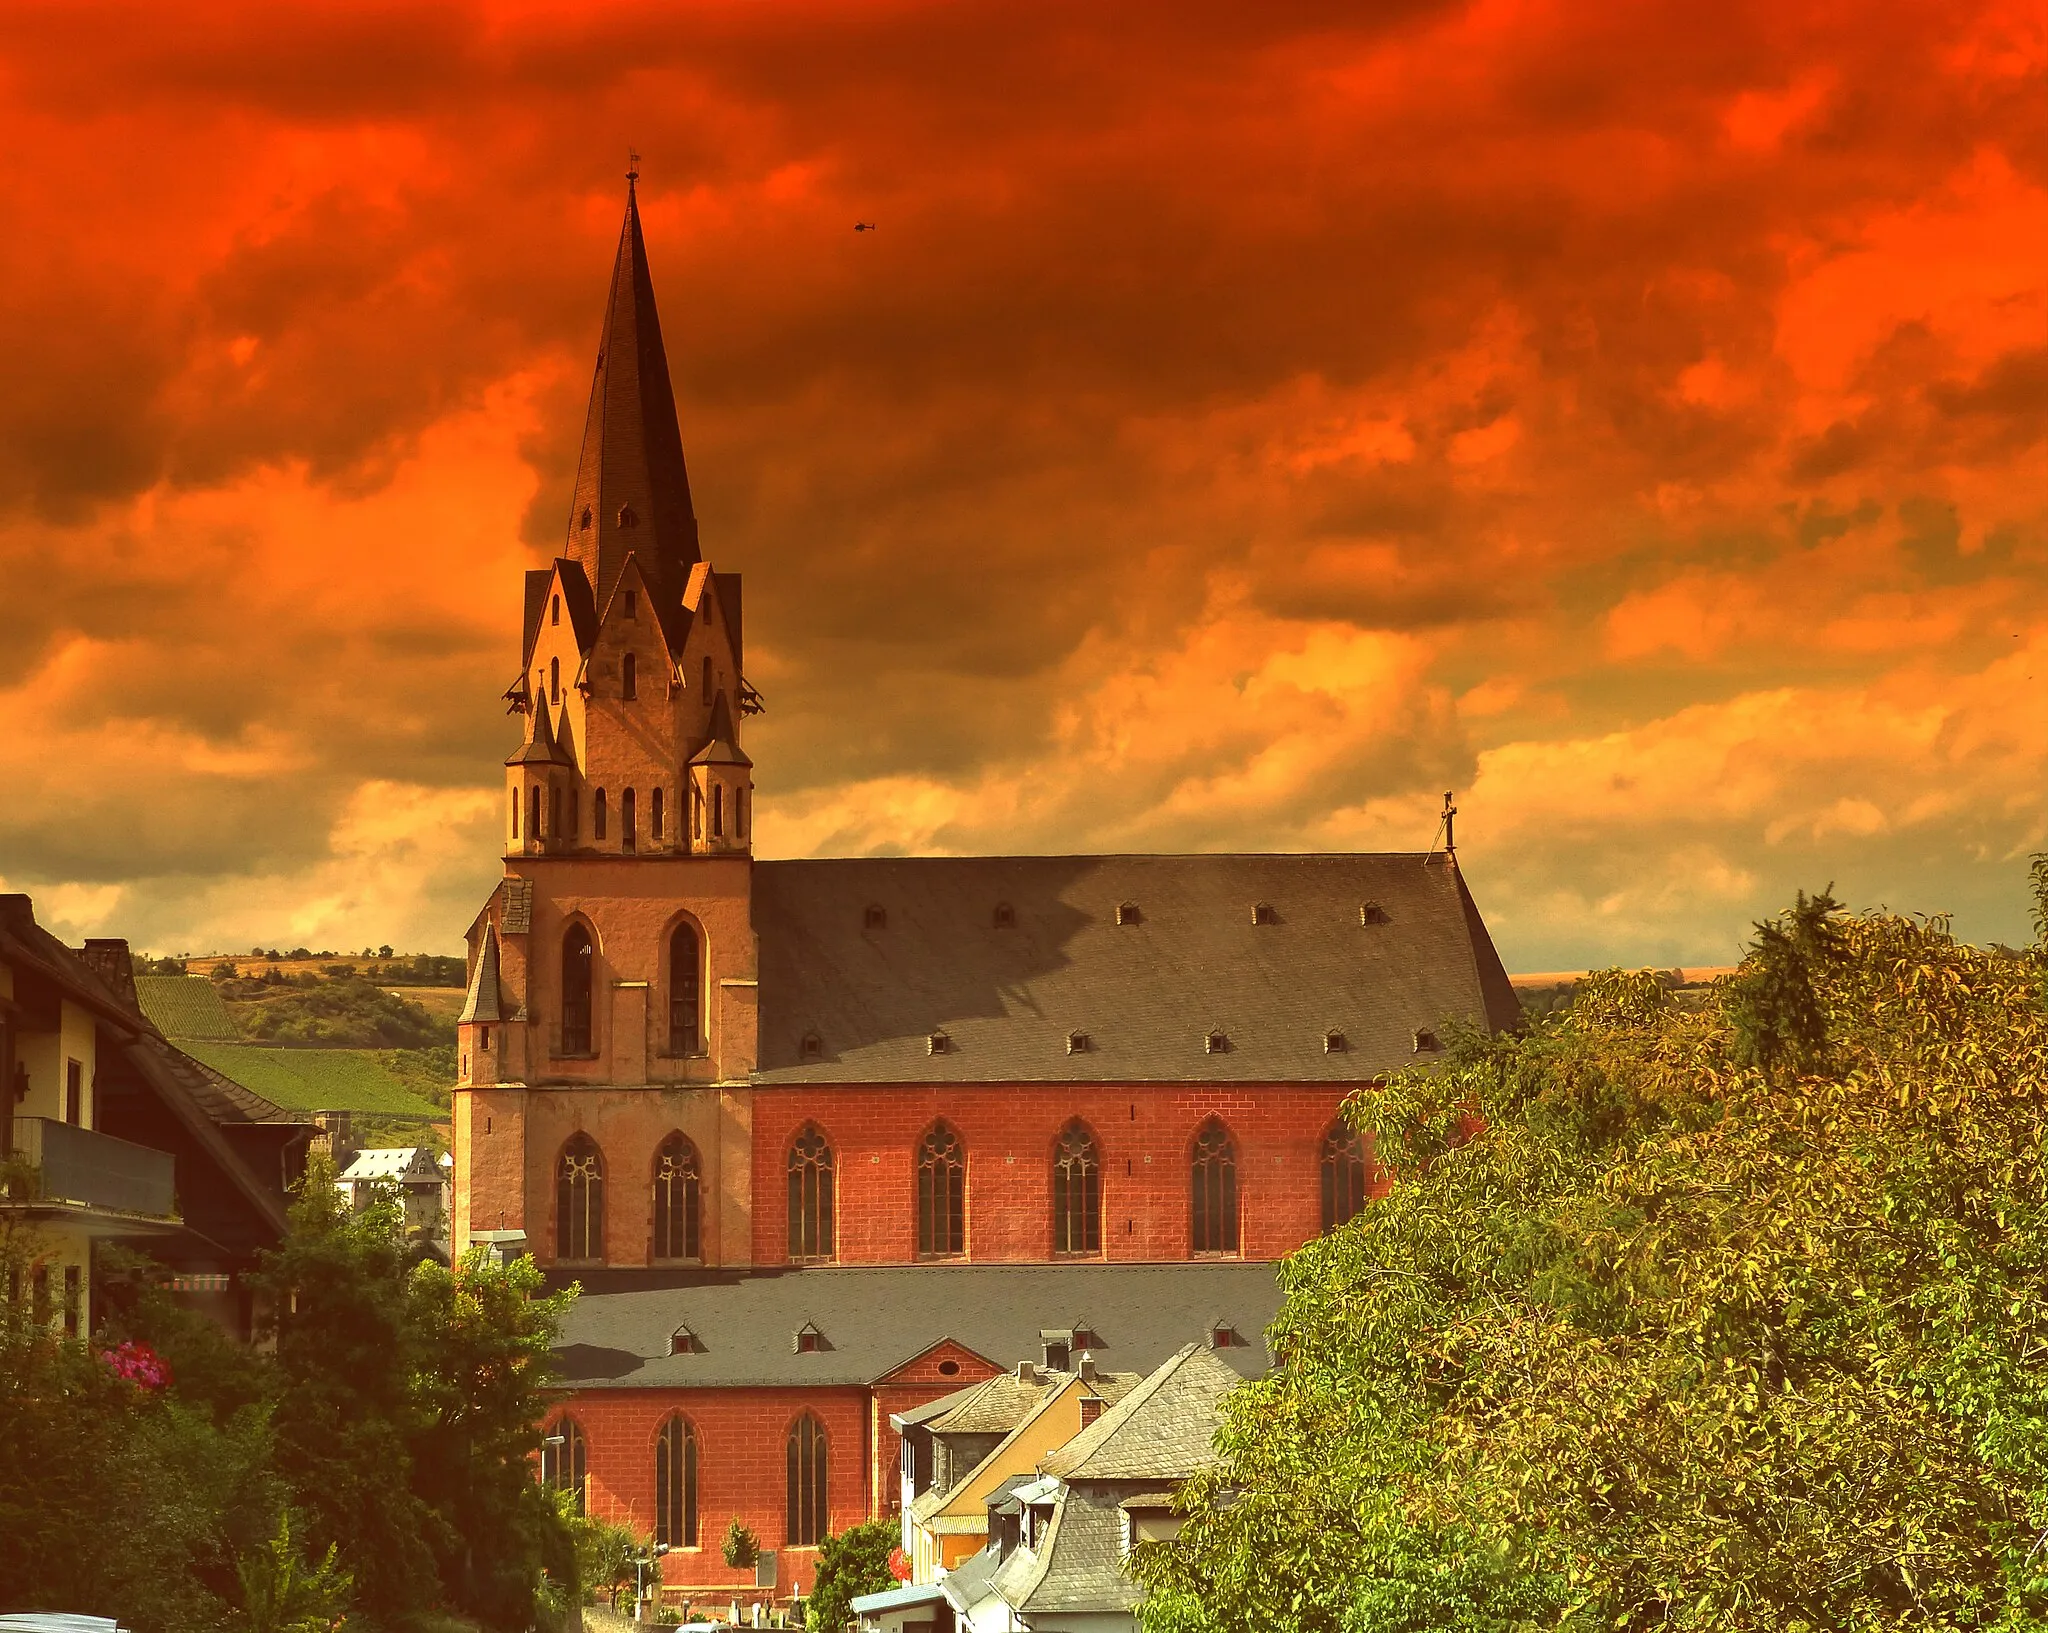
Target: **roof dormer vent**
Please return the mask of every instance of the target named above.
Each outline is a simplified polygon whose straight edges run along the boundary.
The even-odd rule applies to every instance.
[[[1385,911],[1378,902],[1367,902],[1360,907],[1360,923],[1365,926],[1380,926],[1390,922]]]
[[[1141,915],[1138,905],[1133,901],[1124,901],[1119,904],[1116,910],[1116,924],[1121,925],[1133,925],[1141,922]]]
[[[1076,1055],[1089,1052],[1092,1046],[1092,1041],[1087,1031],[1073,1030],[1067,1036],[1067,1054]]]
[[[630,529],[636,525],[638,518],[630,504],[621,506],[618,515],[618,526],[622,529]]]
[[[1442,1046],[1435,1032],[1425,1029],[1417,1029],[1414,1033],[1414,1051],[1418,1053],[1439,1052]]]
[[[865,907],[863,914],[863,927],[868,931],[886,929],[888,919],[887,909],[880,905],[871,903]]]
[[[1228,1034],[1220,1028],[1213,1028],[1205,1035],[1205,1052],[1209,1054],[1222,1054],[1230,1051],[1231,1043]]]
[[[1345,1033],[1338,1029],[1330,1029],[1325,1032],[1323,1041],[1326,1054],[1335,1054],[1347,1052],[1348,1040]]]
[[[992,926],[997,929],[1008,929],[1015,927],[1015,914],[1013,906],[1006,902],[999,902],[994,906],[992,914]]]
[[[1271,925],[1278,923],[1278,915],[1272,904],[1265,902],[1255,903],[1252,910],[1252,922],[1256,925]]]
[[[806,1321],[793,1336],[793,1353],[803,1354],[824,1352],[830,1350],[831,1346],[820,1329],[812,1322]]]
[[[675,1355],[702,1353],[703,1347],[700,1340],[685,1324],[677,1327],[671,1334],[668,1353]]]
[[[822,1039],[816,1031],[808,1031],[800,1039],[800,1055],[803,1059],[812,1060],[820,1058],[822,1054]]]
[[[927,1051],[929,1055],[936,1056],[948,1053],[951,1046],[950,1038],[943,1029],[935,1029],[927,1035]]]

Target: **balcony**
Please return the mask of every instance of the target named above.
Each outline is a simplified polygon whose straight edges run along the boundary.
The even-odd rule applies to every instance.
[[[62,1212],[88,1210],[161,1221],[175,1219],[174,1159],[170,1154],[51,1118],[14,1117],[10,1157],[36,1171],[33,1196],[9,1192],[5,1200],[17,1207]]]

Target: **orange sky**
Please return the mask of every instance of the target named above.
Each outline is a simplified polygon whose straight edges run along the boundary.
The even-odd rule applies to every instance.
[[[2024,857],[2048,836],[2048,25],[2035,5],[1298,4],[426,5],[26,6],[0,14],[0,701],[12,740],[0,809],[0,876],[66,934],[125,933],[148,947],[397,943],[452,950],[491,877],[521,568],[559,543],[630,143],[642,152],[646,227],[707,553],[746,574],[763,852],[1423,847],[1444,788],[1460,790],[1462,858],[1511,968],[1719,960],[1798,885],[1957,917],[1966,935],[2021,939]]]

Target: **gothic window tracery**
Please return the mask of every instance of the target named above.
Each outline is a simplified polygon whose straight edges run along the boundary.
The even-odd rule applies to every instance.
[[[579,923],[572,923],[564,935],[562,943],[561,986],[560,1052],[564,1055],[586,1055],[592,1051],[592,999],[594,968],[594,946],[587,930]]]
[[[697,1485],[699,1449],[696,1432],[688,1419],[678,1413],[670,1417],[663,1425],[656,1443],[655,1470],[656,1499],[655,1544],[673,1549],[698,1547],[699,1540]]]
[[[831,1259],[834,1252],[834,1154],[829,1143],[815,1125],[806,1125],[790,1148],[788,1163],[788,1210],[789,1258],[799,1262]]]
[[[1077,1118],[1066,1124],[1056,1145],[1053,1168],[1054,1251],[1059,1254],[1098,1254],[1101,1250],[1101,1170],[1098,1146],[1086,1125]]]
[[[604,1257],[604,1168],[601,1151],[588,1134],[578,1133],[565,1143],[558,1165],[557,1258],[567,1261],[599,1261]]]
[[[934,1125],[923,1138],[918,1157],[918,1252],[921,1257],[956,1257],[964,1254],[964,1194],[965,1164],[964,1149],[956,1132],[943,1122]]]
[[[677,1132],[664,1141],[656,1155],[653,1185],[653,1257],[658,1260],[700,1260],[701,1174],[697,1149],[687,1137]]]
[[[571,1494],[575,1512],[584,1513],[587,1476],[587,1439],[574,1417],[559,1418],[543,1439],[541,1462],[541,1483],[552,1490]]]
[[[807,1411],[791,1428],[787,1444],[787,1546],[810,1547],[821,1542],[829,1529],[827,1444],[824,1430],[816,1418]]]
[[[1367,1167],[1362,1135],[1340,1120],[1330,1126],[1322,1141],[1320,1158],[1322,1231],[1327,1234],[1360,1213],[1366,1198]]]
[[[1191,1164],[1192,1250],[1199,1254],[1233,1254],[1240,1249],[1235,1145],[1220,1120],[1212,1118],[1198,1131]]]

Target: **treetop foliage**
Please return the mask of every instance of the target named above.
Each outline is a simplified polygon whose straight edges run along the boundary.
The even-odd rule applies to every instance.
[[[2023,1629],[2048,1617],[2048,961],[1958,943],[1944,920],[1844,912],[1826,891],[1760,927],[1742,967],[1706,1008],[1678,1005],[1657,975],[1606,971],[1525,1035],[1463,1040],[1444,1069],[1403,1073],[1348,1108],[1395,1176],[1389,1195],[1285,1264],[1274,1373],[1231,1397],[1216,1470],[1191,1484],[1181,1539],[1140,1549],[1151,1633],[1266,1628],[1354,1633],[1430,1629]]]

